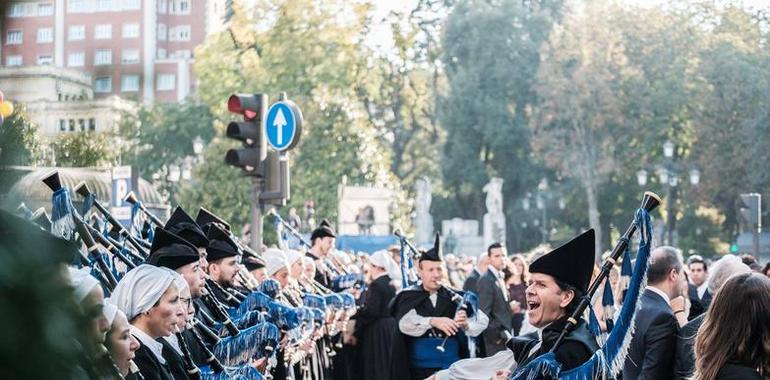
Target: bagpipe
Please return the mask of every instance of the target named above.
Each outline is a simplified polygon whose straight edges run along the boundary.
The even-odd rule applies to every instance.
[[[638,299],[645,281],[649,257],[652,245],[652,229],[649,213],[660,205],[660,197],[651,192],[645,192],[640,208],[636,212],[633,220],[602,265],[601,271],[591,284],[575,310],[569,317],[565,326],[549,351],[516,370],[508,378],[512,380],[556,379],[578,380],[614,378],[622,368],[627,348],[630,343]],[[623,257],[621,276],[630,276],[626,282],[627,287],[622,306],[616,321],[607,323],[609,333],[602,345],[587,362],[576,368],[562,372],[560,363],[556,360],[555,352],[565,338],[577,325],[579,319],[588,308],[589,314],[589,329],[597,336],[601,334],[593,311],[589,308],[592,296],[597,292],[601,284],[605,282],[602,303],[605,307],[612,303],[607,298],[612,299],[611,287],[608,292],[608,277],[611,270],[617,264],[621,254]],[[639,246],[632,274],[631,272],[631,258],[629,244],[633,235],[639,230]]]
[[[319,270],[327,270],[327,273],[331,279],[331,287],[338,292],[347,289],[355,287],[359,288],[364,286],[364,279],[362,274],[348,270],[344,264],[334,255],[330,254],[327,258],[323,259],[324,268],[316,268]],[[276,229],[278,236],[278,240],[285,243],[288,237],[281,230],[292,236],[308,251],[312,248],[312,245],[306,240],[304,236],[283,219],[278,213],[271,209],[267,214],[273,218],[275,225],[281,227]],[[307,279],[311,284],[312,287],[318,289],[320,293],[330,293],[333,291],[328,289],[313,279]]]
[[[414,269],[414,259],[419,258],[420,253],[405,236],[401,233],[400,229],[396,229],[393,233],[399,240],[401,261],[400,266],[402,277],[402,290],[417,283],[417,276]]]
[[[266,318],[253,318],[249,321],[237,320],[241,323],[239,328],[229,318],[234,306],[244,302],[248,296],[220,288],[216,289],[233,297],[230,305],[224,305],[212,295],[211,287],[219,285],[210,281],[202,300],[214,317],[201,313],[201,317],[211,324],[221,323],[229,336],[223,337],[226,333],[213,331],[195,317],[189,327],[194,340],[202,349],[206,360],[206,366],[199,369],[193,362],[189,354],[189,343],[181,334],[177,335],[190,378],[213,379],[237,378],[242,379],[263,379],[262,374],[247,365],[250,359],[273,356],[279,344],[279,329],[293,334],[293,342],[308,336],[307,326],[314,327],[314,311],[309,309],[298,311],[275,302],[270,303]],[[83,207],[79,213],[72,201],[69,190],[62,186],[57,170],[46,175],[42,180],[53,192],[52,218],[49,224],[36,221],[38,225],[55,235],[71,241],[80,240],[85,248],[72,264],[79,266],[91,267],[91,274],[99,280],[108,296],[120,277],[114,264],[115,258],[123,263],[127,272],[143,262],[148,255],[147,249],[151,246],[151,241],[134,235],[120,223],[97,198],[83,181],[77,187],[77,193],[84,197]],[[129,194],[129,202],[156,226],[162,227],[160,220],[150,214],[133,195]],[[94,221],[110,227],[110,231],[102,231],[97,227],[88,224],[84,217],[94,207],[100,215],[91,214]],[[28,219],[47,215],[44,210],[33,213],[23,204],[16,211]],[[108,362],[99,355],[100,362]],[[114,265],[108,265],[111,257]],[[304,330],[292,331],[300,327]]]

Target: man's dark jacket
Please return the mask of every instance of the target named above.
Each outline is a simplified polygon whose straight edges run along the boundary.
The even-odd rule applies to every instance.
[[[507,289],[501,289],[498,280],[490,269],[484,275],[479,278],[477,285],[478,292],[479,306],[482,310],[489,318],[488,328],[483,331],[484,342],[487,356],[492,356],[498,352],[505,349],[506,336],[503,331],[508,331],[513,335],[512,327],[513,321],[513,314],[508,303],[505,299],[503,292],[507,292]]]
[[[641,297],[641,304],[636,314],[634,335],[631,341],[629,351],[623,369],[623,380],[644,380],[667,379],[672,378],[676,343],[676,335],[679,329],[677,321],[668,303],[664,298],[650,289],[646,289]]]

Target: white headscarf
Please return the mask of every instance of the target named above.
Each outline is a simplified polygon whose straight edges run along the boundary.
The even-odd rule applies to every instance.
[[[293,265],[296,261],[302,259],[303,255],[298,252],[297,250],[289,249],[287,249],[285,255],[286,253],[287,262],[289,266]]]
[[[397,265],[388,251],[384,250],[380,250],[372,254],[369,258],[371,264],[379,267],[384,268],[389,276],[393,277],[392,273],[398,270]]]
[[[175,278],[168,270],[146,264],[143,264],[128,272],[120,281],[114,290],[110,299],[118,308],[125,313],[128,320],[130,321],[140,314],[149,310],[159,301],[163,294],[174,282]]]
[[[289,266],[286,256],[282,250],[273,248],[268,248],[263,254],[263,258],[266,264],[266,269],[268,276],[272,276],[282,268],[288,268]]]
[[[73,267],[68,267],[68,270],[71,283],[74,288],[74,295],[77,302],[80,303],[86,298],[91,291],[99,285],[98,280],[91,275],[89,269],[87,268],[78,269]]]

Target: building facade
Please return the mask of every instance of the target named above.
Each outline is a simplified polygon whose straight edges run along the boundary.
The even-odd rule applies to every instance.
[[[224,7],[223,0],[15,0],[9,4],[1,25],[0,65],[7,68],[39,66],[52,66],[81,72],[89,75],[94,99],[105,99],[115,96],[148,104],[155,102],[180,102],[195,91],[195,81],[192,77],[191,64],[194,58],[194,48],[204,41],[207,34],[222,30]]]

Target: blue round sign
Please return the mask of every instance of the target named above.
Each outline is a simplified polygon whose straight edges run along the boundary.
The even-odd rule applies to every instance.
[[[268,109],[264,134],[267,138],[268,143],[276,150],[281,151],[289,149],[296,145],[299,140],[299,136],[301,132],[302,116],[298,107],[292,102],[288,100],[284,100],[275,103]]]

